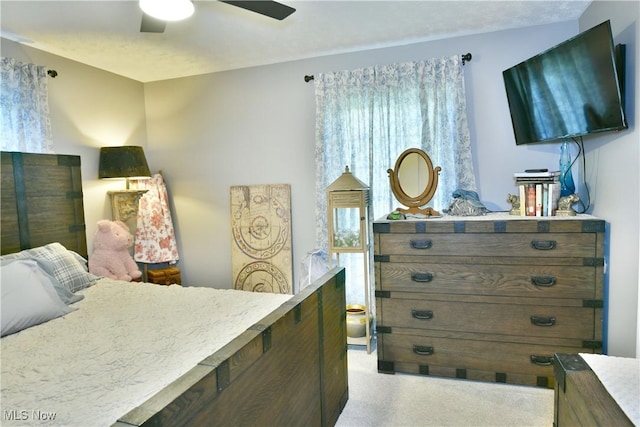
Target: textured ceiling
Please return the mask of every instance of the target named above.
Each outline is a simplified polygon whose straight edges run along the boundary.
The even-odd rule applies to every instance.
[[[282,1],[298,10],[283,21],[278,21],[216,1],[195,0],[195,14],[186,20],[168,24],[163,34],[139,33],[141,12],[136,1],[19,1],[1,0],[0,5],[0,30],[3,37],[58,55],[143,82],[147,82],[353,51],[392,46],[457,36],[578,19],[591,2],[578,0],[564,1],[363,1]]]

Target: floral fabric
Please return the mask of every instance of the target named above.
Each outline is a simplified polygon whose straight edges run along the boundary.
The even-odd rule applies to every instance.
[[[137,188],[149,190],[139,199],[134,256],[135,261],[147,263],[174,263],[178,261],[179,257],[169,205],[168,193],[163,178],[161,174],[155,174],[150,180],[137,180]]]
[[[53,153],[53,141],[49,115],[48,94],[48,80],[46,67],[30,64],[21,63],[12,58],[1,58],[0,63],[0,142],[2,151],[12,151],[36,153]]]

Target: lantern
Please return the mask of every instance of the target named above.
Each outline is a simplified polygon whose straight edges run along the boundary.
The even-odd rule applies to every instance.
[[[363,338],[359,333],[351,333],[352,329],[348,328],[348,344],[366,345],[369,354],[371,350],[371,321],[373,317],[370,311],[371,305],[369,271],[369,220],[370,198],[369,187],[352,175],[347,165],[344,173],[327,187],[328,260],[330,269],[333,264],[335,255],[336,262],[340,266],[340,254],[353,253],[362,254],[363,266],[364,305],[351,304],[346,308],[349,315],[349,306],[358,306],[359,322],[364,322],[365,326]],[[349,316],[346,322],[349,326]]]

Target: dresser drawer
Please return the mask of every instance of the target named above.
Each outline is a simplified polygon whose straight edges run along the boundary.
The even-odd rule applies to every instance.
[[[596,269],[588,266],[551,266],[505,265],[403,263],[381,262],[377,264],[378,272],[378,290],[391,291],[481,295],[525,296],[590,299],[595,298]]]
[[[594,335],[595,309],[591,308],[536,304],[516,303],[507,298],[494,298],[493,303],[483,302],[471,302],[393,298],[378,298],[378,313],[381,317],[379,326],[390,327],[392,331],[396,328],[406,328],[513,335],[518,336],[593,339]],[[461,297],[465,301],[470,301],[470,298]]]
[[[381,255],[414,255],[507,257],[513,256],[524,257],[596,257],[596,235],[592,233],[462,233],[440,234],[435,233],[411,234],[381,233],[379,237],[379,241],[376,254]]]
[[[451,376],[460,376],[460,370],[474,370],[493,373],[523,374],[535,376],[553,377],[553,353],[558,352],[564,352],[575,353],[583,350],[572,346],[526,344],[492,341],[452,339],[446,338],[392,333],[382,335],[379,351],[380,359],[379,368],[385,369],[385,362],[391,362],[395,365],[410,364],[416,365],[415,372],[429,373],[439,375],[446,371],[445,367],[451,368]],[[510,382],[507,377],[504,382]]]

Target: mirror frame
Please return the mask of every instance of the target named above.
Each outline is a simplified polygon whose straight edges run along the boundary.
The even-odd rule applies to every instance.
[[[439,166],[434,168],[431,159],[423,150],[416,148],[410,148],[401,153],[395,164],[395,169],[387,169],[389,176],[391,189],[396,199],[402,204],[409,208],[397,208],[399,212],[414,214],[423,214],[427,216],[440,216],[440,213],[429,207],[423,208],[432,198],[437,188],[439,174],[441,170]],[[414,197],[408,196],[402,187],[399,176],[399,172],[403,161],[411,154],[417,154],[423,159],[427,166],[428,182],[425,189],[418,196]]]

